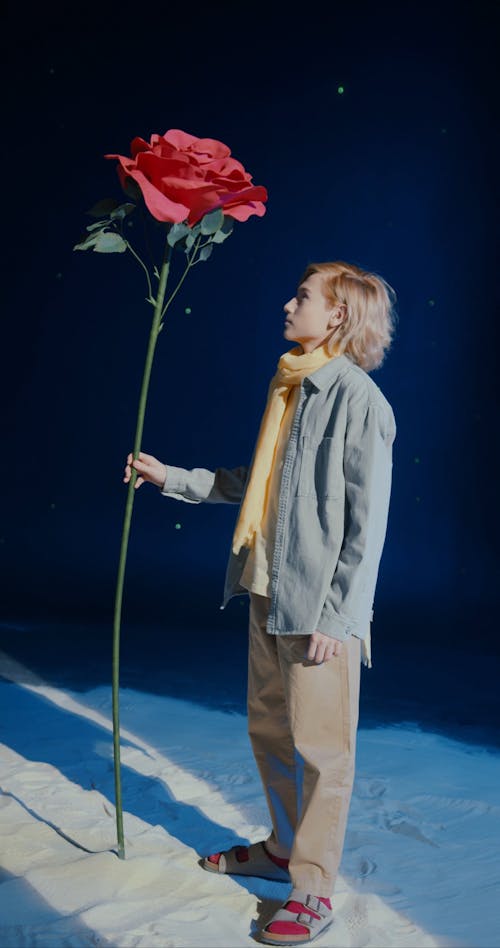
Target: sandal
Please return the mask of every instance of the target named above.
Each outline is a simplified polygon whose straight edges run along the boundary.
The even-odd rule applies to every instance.
[[[317,897],[300,890],[293,889],[289,897],[281,907],[259,933],[259,940],[267,945],[294,946],[308,944],[325,932],[332,925],[333,918],[330,900]]]
[[[274,881],[290,882],[290,876],[288,870],[288,860],[280,859],[269,854],[263,842],[257,842],[248,846],[236,845],[226,851],[213,854],[204,858],[201,863],[202,867],[208,871],[221,873],[260,877]]]

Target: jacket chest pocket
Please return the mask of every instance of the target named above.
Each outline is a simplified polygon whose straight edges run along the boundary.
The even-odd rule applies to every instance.
[[[331,437],[325,437],[319,441],[313,441],[305,435],[299,445],[299,466],[297,496],[308,496],[320,498],[343,498],[345,489],[343,469],[343,455],[335,439]]]

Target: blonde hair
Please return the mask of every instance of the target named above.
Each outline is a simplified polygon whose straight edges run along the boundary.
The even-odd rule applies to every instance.
[[[322,293],[330,306],[342,306],[345,311],[345,318],[336,328],[328,342],[328,347],[332,352],[335,346],[340,354],[344,353],[367,372],[380,367],[392,343],[397,319],[395,290],[379,275],[342,261],[309,264],[300,280],[300,284],[315,272],[322,275]]]

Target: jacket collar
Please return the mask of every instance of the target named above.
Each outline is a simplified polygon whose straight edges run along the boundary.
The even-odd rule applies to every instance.
[[[333,358],[328,362],[305,377],[318,391],[330,385],[344,374],[347,368],[354,363],[348,356],[342,354]]]

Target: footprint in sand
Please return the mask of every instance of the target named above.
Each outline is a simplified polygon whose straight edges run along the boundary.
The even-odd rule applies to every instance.
[[[439,848],[439,844],[426,836],[414,825],[407,821],[399,812],[391,816],[385,814],[384,818],[383,825],[393,833],[400,834],[419,841],[436,848]]]
[[[376,862],[366,857],[365,857],[360,860],[357,870],[358,878],[365,878],[375,872],[377,868]]]
[[[379,779],[372,780],[374,779],[357,778],[355,785],[355,795],[361,799],[370,798],[381,798],[387,791],[387,784],[383,781]]]

